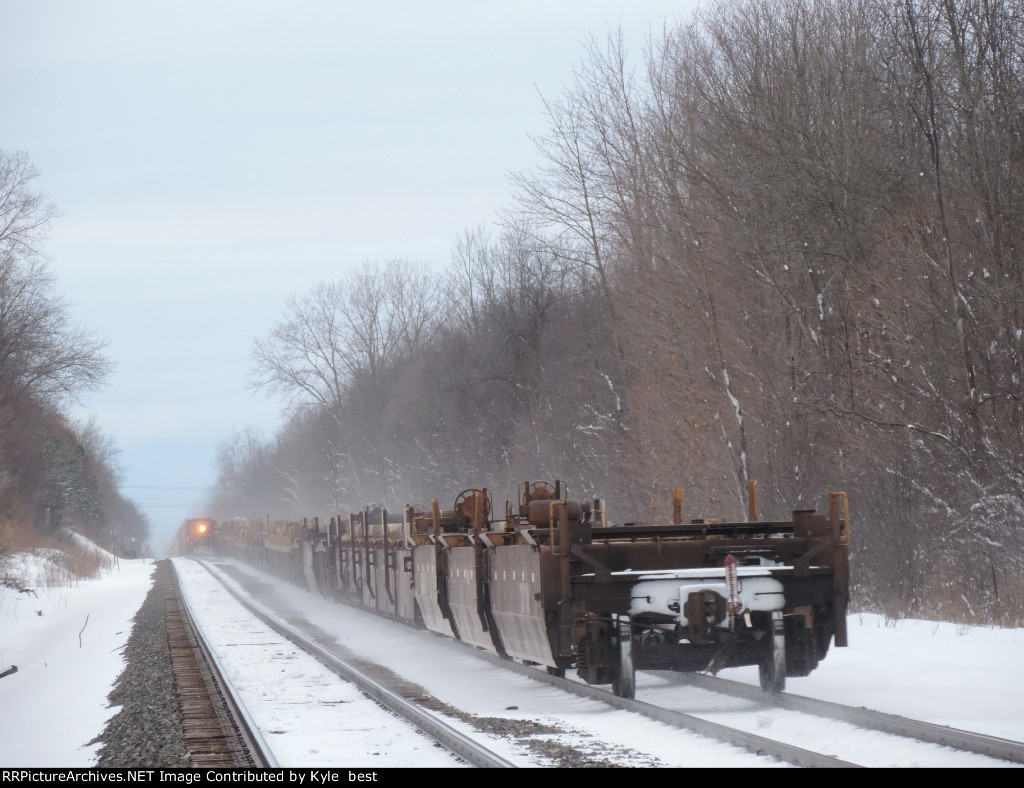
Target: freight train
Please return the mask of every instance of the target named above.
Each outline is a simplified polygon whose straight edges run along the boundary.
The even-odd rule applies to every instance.
[[[188,518],[179,529],[172,544],[171,553],[179,555],[214,554],[218,552],[218,528],[216,520],[206,517]]]
[[[715,672],[730,667],[757,665],[764,691],[783,691],[787,676],[807,676],[824,657],[830,645],[847,646],[849,510],[846,493],[829,492],[827,514],[798,509],[787,522],[758,520],[755,483],[749,484],[749,517],[744,523],[705,518],[683,522],[683,491],[674,490],[671,520],[660,524],[610,524],[604,502],[570,500],[561,482],[522,482],[516,503],[506,502],[504,517],[495,517],[490,491],[470,488],[457,495],[451,508],[407,506],[399,518],[380,506],[343,516],[283,523],[260,517],[221,523],[215,534],[218,550],[322,594],[364,607],[389,618],[459,640],[502,657],[544,667],[555,676],[573,668],[588,684],[609,684],[620,697],[634,697],[636,669]],[[192,546],[211,545],[208,537]]]

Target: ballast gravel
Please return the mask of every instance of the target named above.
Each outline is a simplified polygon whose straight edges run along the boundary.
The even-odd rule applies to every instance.
[[[103,768],[189,768],[168,646],[164,604],[166,589],[174,582],[173,569],[168,561],[158,561],[153,586],[133,621],[133,629],[124,650],[126,665],[108,698],[111,706],[121,706],[103,731],[91,744],[100,744],[96,766]],[[418,702],[461,720],[484,732],[513,739],[530,751],[543,763],[563,768],[608,767],[630,762],[629,753],[614,753],[625,758],[609,758],[557,741],[562,730],[516,718],[480,717],[451,708],[420,690],[408,692]],[[602,755],[612,755],[605,746]]]
[[[134,619],[133,629],[124,649],[125,667],[108,698],[111,706],[121,706],[120,710],[113,716],[102,733],[91,744],[101,744],[96,765],[102,768],[184,768],[189,766],[178,703],[175,691],[165,619],[165,590],[174,582],[170,563],[166,560],[157,562],[153,586]]]

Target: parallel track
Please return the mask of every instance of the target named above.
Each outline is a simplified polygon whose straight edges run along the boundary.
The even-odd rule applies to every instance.
[[[686,684],[775,707],[811,714],[890,734],[914,739],[1017,763],[1024,763],[1024,743],[971,732],[876,711],[862,707],[857,708],[789,693],[767,695],[754,686],[730,680],[699,674],[683,674],[664,671],[651,671],[651,673],[672,682]]]
[[[847,723],[863,728],[1017,763],[1024,763],[1024,743],[939,725],[863,708],[857,708],[788,693],[766,694],[759,687],[701,674],[649,671],[660,678],[751,701],[763,706],[790,710]],[[794,747],[690,715],[638,701],[619,698],[603,689],[550,675],[533,667],[518,664],[484,652],[475,651],[475,656],[538,681],[550,684],[582,697],[590,698],[723,741],[759,754],[766,754],[799,766],[827,767],[858,766],[832,757]]]
[[[402,718],[407,720],[447,749],[475,766],[486,768],[506,768],[514,765],[478,742],[456,730],[440,718],[411,703],[399,695],[384,687],[361,671],[336,656],[286,623],[277,618],[239,593],[222,579],[221,575],[204,561],[199,561],[200,565],[207,569],[239,603],[266,625],[295,645],[313,656],[330,669],[346,680],[356,685],[365,694]]]
[[[578,696],[602,702],[613,707],[637,713],[654,720],[699,734],[743,749],[754,754],[766,756],[802,767],[829,768],[856,768],[858,765],[827,755],[807,750],[710,721],[688,714],[664,708],[640,701],[618,697],[606,690],[598,687],[550,675],[540,670],[495,656],[485,652],[475,651],[476,656],[500,667],[548,684]]]
[[[664,723],[700,734],[744,749],[752,753],[807,767],[853,767],[857,765],[830,756],[817,753],[679,712],[661,708],[639,701],[619,698],[600,688],[552,676],[542,671],[495,656],[471,646],[465,646],[472,655],[500,667],[552,685],[579,696],[600,701],[617,708],[635,712]],[[320,646],[250,601],[221,579],[220,572],[204,561],[199,561],[242,604],[262,621],[279,633],[316,657],[333,669],[338,665],[344,665],[338,672],[345,678],[351,680],[389,708],[403,716],[399,708],[409,706],[408,702],[380,686],[356,669],[342,662]],[[440,742],[473,763],[478,763],[470,757],[439,738]],[[388,695],[399,705],[393,707],[383,699]],[[418,719],[413,722],[426,729]],[[512,765],[505,763],[476,765]],[[454,644],[463,645],[458,641],[450,641]]]
[[[190,765],[194,768],[277,767],[276,760],[249,716],[195,620],[187,601],[181,593],[179,577],[174,572],[174,585],[166,591],[165,612],[173,671]]]
[[[755,702],[767,708],[776,707],[841,721],[863,728],[1017,763],[1024,763],[1024,743],[974,733],[860,708],[856,708],[785,693],[767,695],[758,687],[699,674],[684,674],[661,671],[650,671],[660,678]],[[626,710],[739,747],[755,754],[767,756],[803,767],[831,768],[860,766],[832,756],[804,749],[685,713],[636,700],[620,698],[602,688],[550,675],[543,670],[502,658],[471,646],[465,646],[472,655],[496,666],[553,686],[578,696],[599,701],[616,708]],[[301,646],[328,664],[337,659],[299,633],[248,602],[233,589],[226,586],[230,592],[266,623],[291,640],[293,635],[309,644]],[[353,668],[348,667],[356,674],[373,683]]]

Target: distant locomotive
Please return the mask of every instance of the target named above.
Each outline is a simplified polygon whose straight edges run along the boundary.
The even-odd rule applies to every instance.
[[[398,522],[383,507],[328,519],[286,523],[255,519],[224,522],[218,532],[219,549],[328,597],[361,605],[381,615],[457,639],[506,658],[543,666],[557,676],[572,668],[589,684],[611,683],[616,695],[634,697],[636,670],[713,671],[757,664],[763,689],[781,692],[787,676],[806,676],[818,665],[831,644],[847,646],[849,512],[846,493],[829,493],[828,515],[798,509],[789,522],[759,521],[755,486],[751,482],[748,521],[694,520],[684,524],[682,490],[674,491],[672,522],[654,525],[639,524],[609,525],[604,505],[598,498],[593,504],[566,499],[562,483],[526,482],[520,486],[517,507],[507,504],[504,519],[494,519],[488,490],[470,489],[459,493],[451,510],[441,510],[436,499],[428,512],[409,505]]]
[[[172,554],[189,555],[203,553],[212,554],[218,552],[218,527],[215,519],[203,517],[186,520],[177,533],[172,550]]]

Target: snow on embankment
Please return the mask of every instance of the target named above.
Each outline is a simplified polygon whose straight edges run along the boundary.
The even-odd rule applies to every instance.
[[[42,549],[5,556],[0,576],[9,578],[7,585],[0,585],[0,674],[16,665],[18,670],[0,680],[0,767],[93,766],[97,747],[88,745],[116,710],[107,706],[107,696],[123,665],[121,651],[131,631],[131,620],[142,603],[151,584],[153,561],[117,559],[86,541],[85,550]],[[84,579],[75,575],[85,562],[99,566],[97,577]]]

